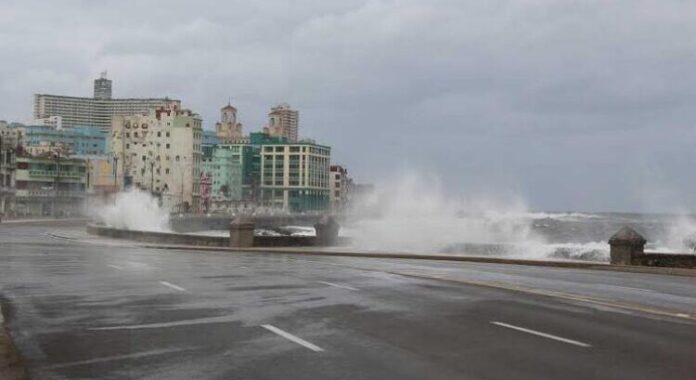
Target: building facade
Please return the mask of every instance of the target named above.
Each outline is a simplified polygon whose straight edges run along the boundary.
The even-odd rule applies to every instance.
[[[348,203],[348,194],[350,180],[349,179],[347,169],[339,165],[330,165],[330,176],[331,198],[331,208],[333,212],[340,212],[344,211]]]
[[[146,112],[150,109],[164,107],[181,107],[181,101],[167,98],[131,98],[115,99],[111,97],[111,81],[103,76],[95,80],[93,98],[41,94],[34,94],[34,119],[44,119],[54,117],[61,117],[62,128],[70,128],[88,126],[96,127],[105,132],[109,132],[114,117],[141,114]]]
[[[288,104],[283,103],[271,108],[271,111],[268,115],[269,119],[268,126],[264,128],[264,132],[273,137],[283,137],[287,138],[289,142],[298,142],[299,117],[299,113],[297,110],[293,110]]]
[[[58,155],[49,155],[42,157],[19,154],[16,158],[16,178],[15,213],[21,216],[52,216],[56,217],[82,214],[82,206],[85,195],[87,177],[85,160],[74,158],[65,158]]]
[[[19,127],[22,131],[25,147],[34,154],[40,154],[40,151],[32,151],[32,148],[39,147],[62,147],[65,152],[71,155],[89,156],[98,155],[104,155],[107,153],[106,134],[94,127],[79,127],[67,129],[57,129],[49,126],[37,125]]]
[[[0,121],[0,217],[14,214],[15,207],[16,183],[16,155],[21,150],[22,138],[21,131],[11,128],[5,121]]]
[[[226,143],[230,143],[238,141],[243,138],[242,124],[237,121],[237,109],[228,103],[225,107],[221,108],[221,114],[220,121],[216,123],[215,128],[217,137],[222,141]]]
[[[174,106],[154,109],[145,114],[130,116],[121,116],[114,118],[111,136],[111,154],[116,165],[117,186],[121,189],[133,186],[149,191],[161,197],[163,205],[173,211],[186,212],[196,212],[200,203],[199,194],[199,186],[201,162],[201,144],[203,137],[202,122],[201,117],[191,111]]]
[[[329,181],[330,147],[319,145],[309,142],[268,143],[261,145],[260,154],[261,161],[260,186],[260,196],[262,205],[271,208],[279,208],[291,212],[324,211],[330,208],[330,185]]]

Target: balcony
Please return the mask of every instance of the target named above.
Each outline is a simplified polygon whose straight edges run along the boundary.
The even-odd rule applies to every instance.
[[[14,187],[4,186],[0,186],[0,195],[13,195],[16,193],[16,189]]]

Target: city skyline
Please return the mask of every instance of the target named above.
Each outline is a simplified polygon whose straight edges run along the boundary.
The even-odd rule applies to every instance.
[[[172,96],[202,115],[205,129],[212,129],[220,108],[231,95],[247,132],[264,126],[268,107],[285,101],[302,112],[301,134],[332,144],[334,157],[364,182],[390,181],[407,171],[433,174],[449,192],[466,196],[479,194],[520,199],[532,209],[607,211],[696,211],[696,196],[688,190],[696,183],[687,175],[694,159],[696,113],[689,107],[696,81],[688,69],[696,59],[682,52],[694,43],[681,38],[693,32],[695,5],[676,2],[629,2],[573,4],[510,2],[484,4],[441,1],[431,3],[354,1],[320,4],[273,2],[263,5],[240,4],[234,7],[212,3],[172,3],[164,10],[146,5],[135,15],[127,4],[73,2],[56,14],[30,1],[13,3],[2,27],[5,50],[17,52],[2,72],[0,119],[22,120],[29,115],[32,93],[90,94],[92,86],[90,79],[106,68],[114,82],[113,97]],[[70,11],[70,23],[54,15]]]

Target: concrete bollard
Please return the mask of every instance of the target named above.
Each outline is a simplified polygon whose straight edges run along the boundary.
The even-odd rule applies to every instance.
[[[315,246],[330,246],[335,245],[338,239],[338,234],[341,226],[337,223],[333,217],[325,216],[318,222],[314,226],[316,233]]]
[[[230,223],[229,228],[229,247],[253,247],[254,243],[254,233],[255,223],[248,221],[244,221],[240,219],[236,219]]]
[[[634,257],[644,254],[644,248],[646,241],[644,237],[628,226],[622,228],[609,239],[610,249],[610,262],[614,265],[634,265]]]

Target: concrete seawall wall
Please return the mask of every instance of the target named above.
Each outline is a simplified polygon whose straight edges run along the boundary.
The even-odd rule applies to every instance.
[[[170,220],[170,228],[174,231],[182,233],[212,230],[227,230],[234,218],[227,216],[186,216],[182,217],[172,217]],[[276,216],[253,216],[244,218],[246,221],[253,222],[257,228],[271,228],[290,225],[312,226],[320,220],[322,216],[316,215],[280,215]]]
[[[229,237],[198,235],[162,232],[142,231],[119,229],[92,224],[87,224],[87,232],[94,235],[120,239],[124,239],[142,242],[172,245],[207,246],[208,247],[230,247],[230,241]],[[317,245],[316,237],[312,236],[254,236],[253,241],[253,247],[311,247]],[[344,245],[348,243],[348,240],[339,238],[336,245]]]
[[[149,243],[170,244],[201,246],[224,247],[229,246],[229,238],[225,237],[207,236],[161,232],[127,230],[89,224],[87,226],[87,232],[95,235],[113,238],[130,240]]]

